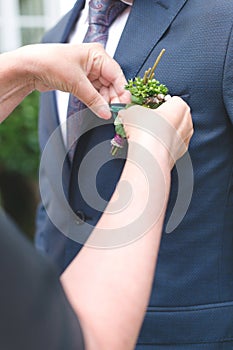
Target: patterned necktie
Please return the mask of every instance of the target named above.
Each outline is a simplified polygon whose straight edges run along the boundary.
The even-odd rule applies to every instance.
[[[105,47],[108,37],[109,27],[119,14],[123,12],[123,10],[127,8],[127,5],[120,0],[91,0],[89,4],[89,24],[87,32],[83,41],[84,43],[96,42],[100,43]],[[70,95],[68,107],[67,118],[69,118],[67,125],[67,146],[69,150],[69,158],[72,162],[73,159],[76,143],[77,136],[81,121],[78,117],[78,112],[85,108],[85,105],[74,96]]]

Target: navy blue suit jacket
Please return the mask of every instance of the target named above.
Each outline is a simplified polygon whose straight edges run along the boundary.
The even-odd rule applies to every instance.
[[[167,50],[156,71],[156,78],[168,86],[171,94],[182,96],[189,104],[191,108],[195,132],[190,145],[190,154],[193,166],[194,182],[193,194],[188,210],[180,224],[169,234],[163,233],[154,283],[149,306],[138,342],[138,349],[179,349],[212,350],[233,348],[233,174],[233,36],[232,32],[233,20],[233,3],[228,0],[179,0],[173,1],[135,0],[134,4],[114,57],[122,66],[127,79],[142,73],[151,66],[162,48]],[[63,170],[64,190],[74,211],[82,212],[90,225],[95,225],[101,213],[87,205],[81,196],[76,182],[78,169],[82,158],[93,145],[112,137],[114,133],[112,125],[103,125],[79,140],[79,147],[75,159],[76,165],[72,167],[65,161]],[[80,249],[80,245],[62,235],[47,217],[45,209],[41,207],[38,217],[37,245],[54,259],[62,270]],[[49,137],[58,124],[58,119],[54,92],[42,94],[40,114],[40,142],[43,150]],[[97,187],[105,199],[109,199],[122,169],[123,161],[115,160],[106,164],[97,177]],[[76,3],[72,11],[65,16],[43,39],[47,42],[65,42],[76,21],[83,4],[82,0]],[[43,173],[40,180],[46,209],[54,206],[51,181]],[[173,209],[177,195],[178,181],[175,169],[172,175],[172,186],[165,223],[165,229]],[[90,164],[90,169],[82,179],[82,184],[93,191],[88,179],[92,169]],[[57,206],[54,210],[61,222],[66,220]],[[85,225],[77,225],[77,229],[85,235]],[[183,190],[188,192],[190,188],[183,184]]]

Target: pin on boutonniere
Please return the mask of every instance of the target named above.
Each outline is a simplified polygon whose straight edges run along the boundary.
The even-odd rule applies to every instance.
[[[134,105],[140,105],[147,108],[155,109],[171,97],[168,94],[168,88],[157,80],[156,81],[154,72],[161,58],[165,51],[164,48],[160,53],[155,62],[152,68],[145,71],[143,78],[139,77],[135,77],[134,79],[130,79],[125,87],[125,89],[129,90],[131,94],[131,103],[127,105],[123,104],[110,105],[114,117],[115,135],[111,142],[111,153],[114,157],[118,151],[124,147],[126,136],[123,125],[118,115],[119,110]]]

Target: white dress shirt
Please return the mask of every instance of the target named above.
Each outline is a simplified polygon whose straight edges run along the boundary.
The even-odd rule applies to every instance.
[[[116,19],[111,25],[109,29],[109,33],[108,38],[105,49],[110,56],[113,57],[119,42],[122,33],[128,18],[131,8],[129,5]],[[88,28],[88,18],[89,4],[89,0],[86,0],[84,8],[81,12],[76,25],[73,31],[70,36],[69,41],[71,43],[82,43]],[[59,118],[60,123],[62,124],[62,131],[64,143],[66,144],[66,124],[67,110],[69,97],[69,93],[57,91],[56,93]],[[133,0],[120,0],[127,4],[132,6]]]

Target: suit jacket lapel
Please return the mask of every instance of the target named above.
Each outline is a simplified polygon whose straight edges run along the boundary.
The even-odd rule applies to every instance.
[[[68,38],[71,33],[72,29],[73,29],[80,14],[80,12],[84,6],[85,2],[85,0],[78,0],[75,4],[73,8],[57,23],[55,27],[54,27],[43,36],[42,42],[57,43],[64,43],[68,41]]]
[[[178,0],[174,1],[168,0],[163,0],[159,1],[153,0],[134,0],[134,3],[123,33],[114,57],[122,66],[127,78],[132,78],[136,76],[150,53],[155,46],[166,31],[181,9],[188,0]],[[143,26],[139,24],[143,22]]]
[[[85,0],[77,0],[73,8],[69,13],[69,15],[67,18],[67,20],[64,26],[64,30],[60,32],[62,33],[62,35],[60,41],[63,42],[67,42],[69,36],[76,23],[77,19],[80,14],[80,12],[83,8],[85,4]]]

